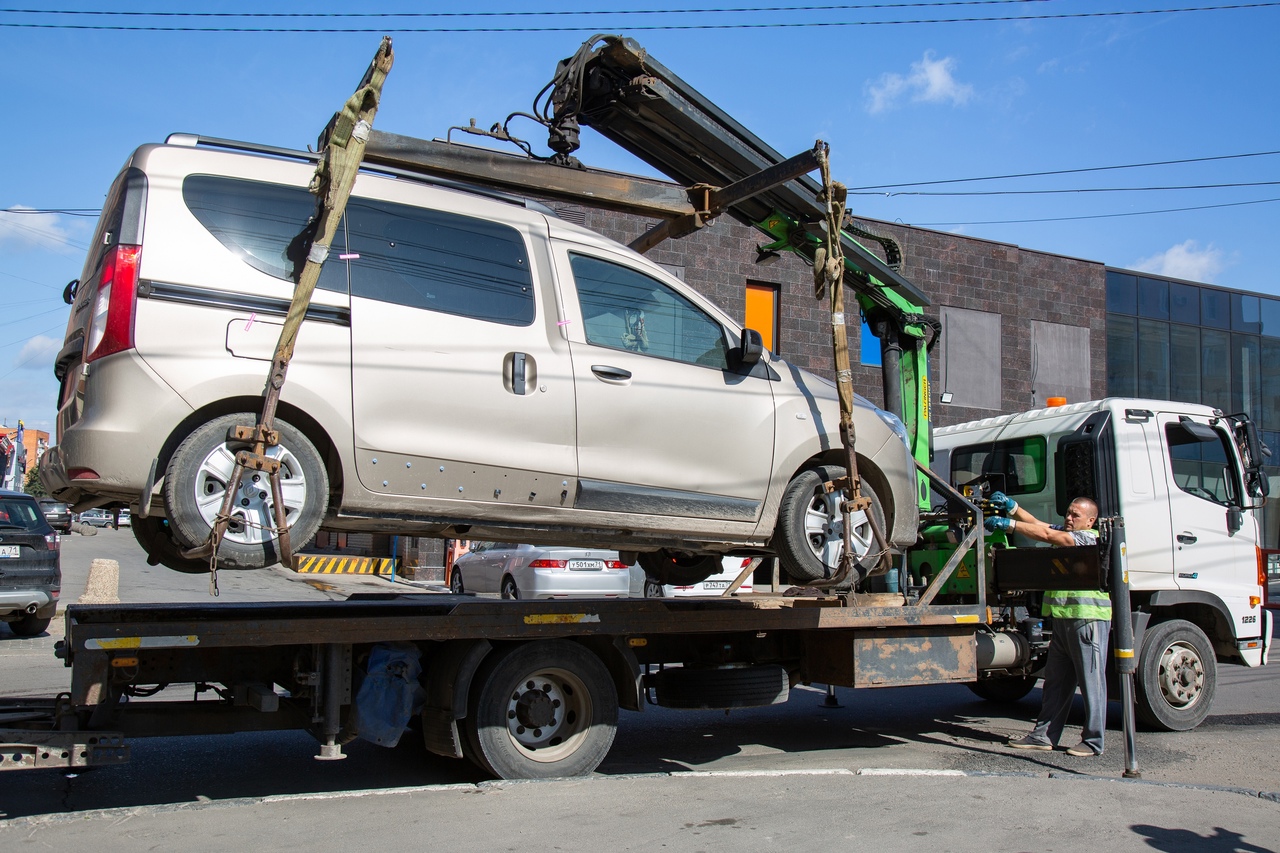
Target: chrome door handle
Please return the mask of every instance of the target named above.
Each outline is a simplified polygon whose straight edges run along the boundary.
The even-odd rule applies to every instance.
[[[605,380],[622,381],[631,379],[632,375],[630,371],[620,368],[604,365],[591,365],[591,371],[598,377]]]
[[[1188,533],[1182,533],[1177,535],[1177,541],[1182,544],[1193,544],[1197,541],[1197,537],[1195,535]]]

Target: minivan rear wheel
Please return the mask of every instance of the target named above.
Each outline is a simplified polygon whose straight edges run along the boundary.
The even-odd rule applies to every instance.
[[[228,438],[234,426],[256,424],[257,416],[250,413],[234,413],[209,421],[189,435],[177,448],[166,471],[163,495],[174,540],[191,548],[206,543],[223,503],[238,451],[250,448],[248,443]],[[296,550],[310,542],[316,534],[327,509],[329,487],[326,470],[316,449],[300,431],[279,419],[274,425],[279,434],[279,444],[266,450],[266,455],[280,463],[281,490],[292,548]],[[251,569],[262,568],[280,561],[269,475],[263,472],[245,470],[231,510],[231,520],[217,553],[219,567]]]
[[[721,571],[722,564],[720,555],[700,555],[664,550],[656,552],[641,552],[638,556],[638,563],[644,570],[647,577],[654,579],[665,585],[686,586],[696,584]]]

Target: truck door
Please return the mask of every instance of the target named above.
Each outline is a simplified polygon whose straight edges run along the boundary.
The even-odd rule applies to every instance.
[[[1231,515],[1240,511],[1242,492],[1241,473],[1232,438],[1221,424],[1211,425],[1207,419],[1174,414],[1159,414],[1165,459],[1164,472],[1168,487],[1175,581],[1179,588],[1210,590],[1224,600],[1248,595],[1256,589],[1256,522],[1251,512],[1242,513],[1240,528],[1232,530]]]
[[[558,501],[562,478],[575,475],[574,400],[568,345],[557,332],[557,307],[551,291],[545,232],[513,215],[510,224],[494,221],[487,206],[463,216],[473,202],[450,193],[451,211],[353,197],[346,212],[351,277],[353,419],[359,479],[370,491],[419,497],[529,504],[531,492],[539,495],[534,504]]]
[[[724,324],[677,289],[633,265],[627,257],[600,249],[559,244],[555,259],[563,279],[573,282],[582,323],[569,333],[577,395],[580,508],[748,522],[758,520],[771,473],[774,438],[774,402],[769,378],[743,375],[728,368],[729,337]]]

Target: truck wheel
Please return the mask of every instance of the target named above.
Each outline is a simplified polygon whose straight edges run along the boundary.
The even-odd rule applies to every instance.
[[[15,635],[21,637],[35,637],[45,632],[51,623],[52,619],[48,617],[40,618],[33,614],[27,614],[20,619],[9,623],[10,628]]]
[[[465,586],[461,571],[455,568],[451,571],[449,584],[450,592],[457,595],[465,594]]]
[[[250,445],[228,439],[229,428],[256,423],[257,415],[238,413],[220,417],[201,426],[178,446],[167,469],[163,491],[166,509],[174,541],[192,547],[206,542],[221,506],[235,463],[236,453]],[[267,456],[281,462],[281,484],[292,549],[299,549],[313,539],[328,508],[328,477],[319,454],[299,430],[282,421],[276,421],[281,443],[266,450]],[[271,565],[279,561],[278,539],[273,531],[274,517],[269,477],[264,473],[245,470],[232,512],[233,516],[218,550],[219,567],[253,569]]]
[[[1161,731],[1185,731],[1193,729],[1203,721],[1211,708],[1216,686],[1216,660],[1211,644],[1199,627],[1187,620],[1175,619],[1150,626],[1143,637],[1136,677],[1137,716],[1143,723]]]
[[[614,741],[618,716],[618,702],[614,685],[604,664],[595,655],[577,643],[565,640],[548,640],[524,644],[490,655],[477,672],[470,697],[467,725],[472,758],[486,770],[503,779],[533,779],[590,775],[603,760]]]
[[[1000,704],[1011,704],[1019,701],[1029,694],[1036,684],[1037,678],[1033,676],[1019,677],[1015,676],[981,679],[967,684],[968,688],[979,697],[987,701]]]
[[[789,696],[789,677],[784,667],[774,664],[714,667],[679,667],[664,669],[653,676],[656,703],[661,706],[682,709],[722,709],[766,706],[786,702]]]
[[[501,598],[511,600],[518,600],[520,597],[518,586],[512,577],[508,575],[503,578],[500,588],[500,592]]]
[[[135,539],[148,555],[147,562],[151,565],[161,565],[178,572],[192,574],[209,573],[209,562],[207,558],[199,559],[185,558],[181,556],[181,548],[172,539],[166,519],[150,516],[146,518],[134,518],[131,527]]]
[[[841,492],[827,493],[822,484],[845,476],[845,468],[838,466],[823,466],[800,472],[790,483],[781,501],[775,537],[777,541],[776,549],[783,568],[792,578],[801,583],[832,578],[836,572],[843,549],[843,523],[839,507]],[[851,514],[851,543],[855,553],[857,566],[863,574],[874,567],[878,561],[872,527],[866,511]],[[861,492],[872,501],[870,509],[883,532],[887,530],[881,500],[864,478]]]
[[[645,571],[647,577],[654,579],[663,584],[686,586],[696,584],[722,570],[721,558],[717,555],[707,555],[687,554],[680,552],[661,550],[657,552],[643,552],[638,555],[638,563]]]

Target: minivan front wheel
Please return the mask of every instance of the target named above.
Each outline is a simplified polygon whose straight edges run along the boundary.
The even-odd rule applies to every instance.
[[[843,549],[843,519],[839,508],[843,492],[825,492],[824,484],[846,476],[843,466],[822,466],[800,472],[790,483],[782,499],[775,535],[776,549],[784,570],[797,581],[804,582],[829,579],[835,575]],[[879,558],[868,512],[873,514],[882,531],[886,530],[882,502],[865,478],[861,486],[862,495],[870,499],[871,505],[867,510],[851,513],[850,538],[856,564],[863,574],[873,568]]]
[[[202,545],[208,538],[223,504],[239,450],[249,449],[249,443],[228,438],[233,426],[256,424],[256,414],[236,413],[214,419],[194,431],[178,446],[167,469],[163,494],[173,538],[190,547]],[[328,478],[321,457],[307,438],[290,424],[277,420],[275,425],[280,437],[278,445],[266,449],[266,455],[280,463],[281,491],[292,549],[300,548],[313,539],[328,507]],[[217,553],[219,567],[253,569],[273,565],[280,559],[270,478],[265,472],[245,470],[232,504],[230,521]]]

